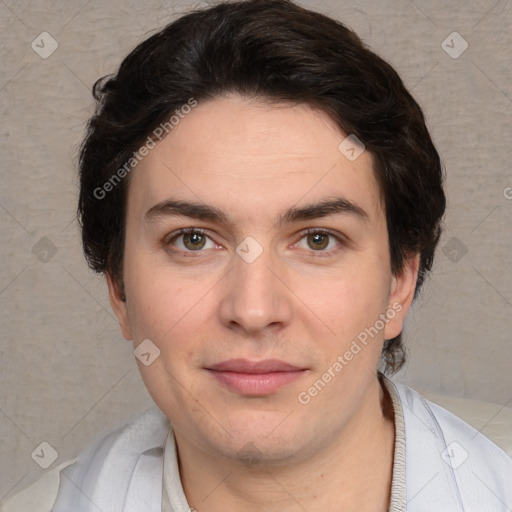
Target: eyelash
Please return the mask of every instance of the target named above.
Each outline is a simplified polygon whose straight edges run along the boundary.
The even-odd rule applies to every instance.
[[[203,229],[199,228],[182,228],[165,238],[164,242],[166,246],[171,245],[176,239],[185,234],[198,234],[211,239]],[[344,239],[340,236],[329,230],[325,229],[309,228],[301,233],[299,240],[294,245],[298,244],[300,241],[308,235],[313,234],[327,235],[335,239],[340,245],[344,245]],[[340,250],[340,247],[326,251],[322,250],[318,251],[310,250],[311,255],[316,258],[319,257],[325,258],[326,257],[331,257]],[[204,250],[188,251],[169,249],[172,253],[188,254],[186,257],[197,257]],[[196,255],[193,253],[199,253]]]

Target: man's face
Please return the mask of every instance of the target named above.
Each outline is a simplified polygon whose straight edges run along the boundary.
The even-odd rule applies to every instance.
[[[139,163],[129,187],[124,264],[126,303],[120,302],[117,288],[109,281],[111,300],[126,338],[138,345],[147,338],[160,349],[160,355],[148,366],[139,363],[142,377],[153,399],[172,422],[178,439],[210,454],[242,459],[251,450],[266,461],[300,460],[333,443],[378,396],[376,373],[384,339],[398,335],[414,286],[414,275],[407,273],[396,279],[391,273],[385,216],[368,151],[352,162],[337,148],[345,137],[328,117],[306,106],[266,105],[235,96],[229,96],[200,104]],[[178,202],[199,205],[180,213]],[[326,201],[338,202],[330,208],[314,208]],[[381,321],[388,310],[394,310],[391,320]]]

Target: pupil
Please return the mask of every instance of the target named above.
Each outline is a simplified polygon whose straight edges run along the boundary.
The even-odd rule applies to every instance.
[[[186,234],[185,239],[185,241],[190,243],[196,249],[200,246],[199,248],[203,246],[204,244],[203,237],[204,236],[198,233],[192,233],[190,234]]]
[[[322,249],[326,247],[327,245],[327,236],[322,234],[318,234],[310,235],[312,240],[313,244],[317,246],[317,250],[318,248]]]

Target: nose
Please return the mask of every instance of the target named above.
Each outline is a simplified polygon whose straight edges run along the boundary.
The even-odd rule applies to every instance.
[[[274,333],[290,323],[292,312],[292,294],[285,284],[285,270],[275,262],[269,250],[264,250],[254,261],[235,254],[232,269],[223,281],[222,297],[219,306],[219,313],[221,321],[227,328],[238,330],[244,335],[263,333],[268,330]]]

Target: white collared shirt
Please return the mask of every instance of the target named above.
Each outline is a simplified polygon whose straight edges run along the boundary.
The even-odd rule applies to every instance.
[[[390,393],[395,414],[395,447],[390,512],[512,512],[512,458],[474,428],[446,410],[430,402],[409,387],[384,378],[384,382]],[[33,505],[34,496],[24,500],[30,493],[21,493],[0,506],[1,512],[190,512],[180,479],[173,434],[168,420],[158,408],[153,407],[128,424],[91,445],[79,456],[77,461],[60,471],[60,485],[47,491],[57,498],[53,507]]]

